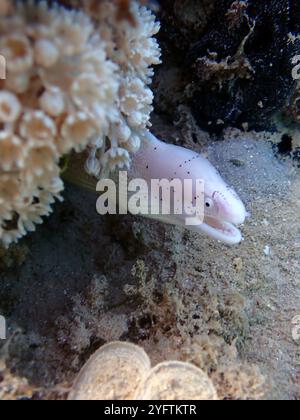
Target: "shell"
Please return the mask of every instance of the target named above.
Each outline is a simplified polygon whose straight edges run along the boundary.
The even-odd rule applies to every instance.
[[[151,370],[149,374],[139,387],[135,395],[135,400],[209,400],[218,400],[217,393],[209,377],[200,369],[188,363],[174,361],[170,361],[159,364]]]
[[[123,342],[112,342],[100,348],[90,359],[82,369],[73,386],[68,399],[71,400],[129,400],[133,398],[137,388],[141,382],[147,375],[151,368],[151,363],[149,358],[142,348],[132,344]]]

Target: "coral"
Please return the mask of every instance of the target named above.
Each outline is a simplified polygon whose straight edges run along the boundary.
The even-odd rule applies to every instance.
[[[160,25],[156,22],[153,14],[145,7],[140,8],[134,1],[131,8],[136,23],[133,27],[126,21],[118,22],[115,3],[103,0],[97,6],[97,13],[89,8],[89,2],[86,3],[86,12],[91,14],[96,20],[101,37],[106,41],[106,53],[118,66],[120,74],[120,80],[118,94],[118,107],[115,111],[115,123],[110,125],[106,134],[110,144],[103,145],[103,138],[100,143],[96,143],[90,154],[90,158],[86,166],[89,173],[98,177],[100,171],[93,170],[100,167],[95,161],[102,150],[106,150],[100,166],[113,170],[117,168],[128,167],[130,163],[129,153],[135,152],[139,147],[141,134],[150,124],[150,114],[153,109],[152,105],[153,95],[151,90],[146,86],[151,82],[153,75],[152,65],[160,64],[160,49],[157,42],[153,36],[159,31]]]
[[[136,24],[135,16],[131,9],[131,0],[114,0],[116,5],[115,12],[116,19],[120,21],[126,20],[132,24]],[[99,12],[99,6],[100,2],[107,0],[60,0],[60,4],[61,3],[69,7],[77,8],[81,8],[84,2],[90,13],[96,14]],[[138,0],[141,5],[146,5],[150,7],[155,9],[155,2],[148,0]]]
[[[160,62],[160,49],[154,37],[160,27],[151,11],[132,0],[129,5],[130,11],[134,17],[135,24],[126,20],[118,22],[118,2],[101,1],[95,18],[91,0],[84,2],[79,10],[67,9],[54,3],[51,7],[45,0],[38,3],[31,0],[27,2],[12,2],[13,9],[2,7],[0,26],[0,52],[6,58],[7,78],[0,83],[0,185],[0,241],[6,246],[18,240],[42,221],[42,217],[50,214],[55,197],[60,200],[63,184],[60,178],[59,160],[71,151],[80,152],[89,147],[89,155],[86,166],[87,171],[96,176],[117,168],[130,167],[130,154],[139,150],[141,133],[149,124],[153,95],[148,86],[153,74],[151,66]]]

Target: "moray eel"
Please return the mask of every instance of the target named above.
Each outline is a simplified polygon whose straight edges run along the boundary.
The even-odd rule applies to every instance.
[[[130,178],[142,178],[150,185],[152,179],[166,179],[170,181],[177,178],[184,182],[184,179],[200,180],[204,181],[204,219],[202,218],[196,226],[186,226],[186,214],[179,215],[177,214],[150,216],[157,220],[170,224],[183,226],[188,229],[198,233],[203,233],[214,239],[229,245],[235,245],[240,243],[243,239],[241,232],[237,226],[242,225],[245,221],[248,214],[243,203],[233,188],[227,185],[218,172],[208,160],[202,156],[190,150],[163,142],[159,140],[149,132],[147,131],[140,151],[133,156],[132,167],[130,174]]]
[[[198,223],[187,227],[186,220],[187,214],[176,214],[172,211],[166,215],[162,214],[152,215],[150,210],[144,216],[169,224],[181,226],[195,232],[205,234],[214,239],[229,245],[239,244],[243,238],[238,226],[243,224],[248,214],[244,205],[233,188],[227,185],[218,172],[208,160],[196,152],[160,141],[147,130],[143,135],[142,145],[139,151],[132,156],[131,168],[128,172],[128,180],[139,179],[145,180],[151,191],[151,181],[164,179],[170,181],[177,179],[183,181],[187,179],[194,180],[198,179],[204,181],[204,213]],[[68,168],[64,175],[64,179],[72,183],[95,192],[97,181],[82,170],[85,157],[75,155],[69,163]],[[118,184],[118,173],[111,174],[111,178]],[[176,197],[171,197],[172,202],[176,202]],[[184,197],[179,197],[184,204]]]

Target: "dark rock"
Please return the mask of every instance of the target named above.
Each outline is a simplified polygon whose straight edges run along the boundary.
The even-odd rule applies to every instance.
[[[205,34],[191,49],[188,59],[194,69],[194,90],[192,96],[192,108],[199,125],[211,132],[221,132],[224,127],[233,126],[241,128],[245,124],[251,129],[266,129],[272,116],[284,106],[292,93],[295,86],[295,81],[292,76],[292,58],[300,52],[299,40],[291,43],[289,33],[299,33],[300,13],[300,5],[297,1],[279,0],[270,0],[266,1],[256,0],[242,1],[221,0]]]
[[[169,64],[172,59],[181,70],[186,89],[182,94],[183,101],[188,102],[200,127],[214,134],[219,134],[227,127],[247,128],[257,130],[272,129],[271,118],[287,104],[294,93],[296,83],[292,76],[292,58],[300,53],[300,41],[296,39],[292,40],[292,35],[300,34],[300,2],[296,0],[251,0],[245,1],[215,0],[197,27],[197,20],[183,15],[188,10],[176,1],[162,0],[162,30],[161,41],[163,46],[165,62]],[[188,4],[191,10],[206,10],[207,0],[185,0],[181,3]]]

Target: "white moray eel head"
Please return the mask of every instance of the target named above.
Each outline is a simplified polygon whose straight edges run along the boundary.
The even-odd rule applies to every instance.
[[[134,156],[133,160],[131,176],[145,179],[149,185],[153,179],[166,179],[171,181],[176,178],[181,180],[188,179],[196,180],[197,179],[204,181],[204,221],[194,226],[186,226],[186,215],[171,214],[166,216],[156,216],[153,218],[172,224],[184,226],[190,230],[205,234],[224,243],[231,245],[239,244],[243,238],[238,226],[243,224],[247,216],[247,212],[243,203],[233,188],[227,185],[218,172],[208,160],[202,156],[190,150],[162,142],[150,133],[148,131],[145,135],[146,139],[143,143],[141,150]]]

